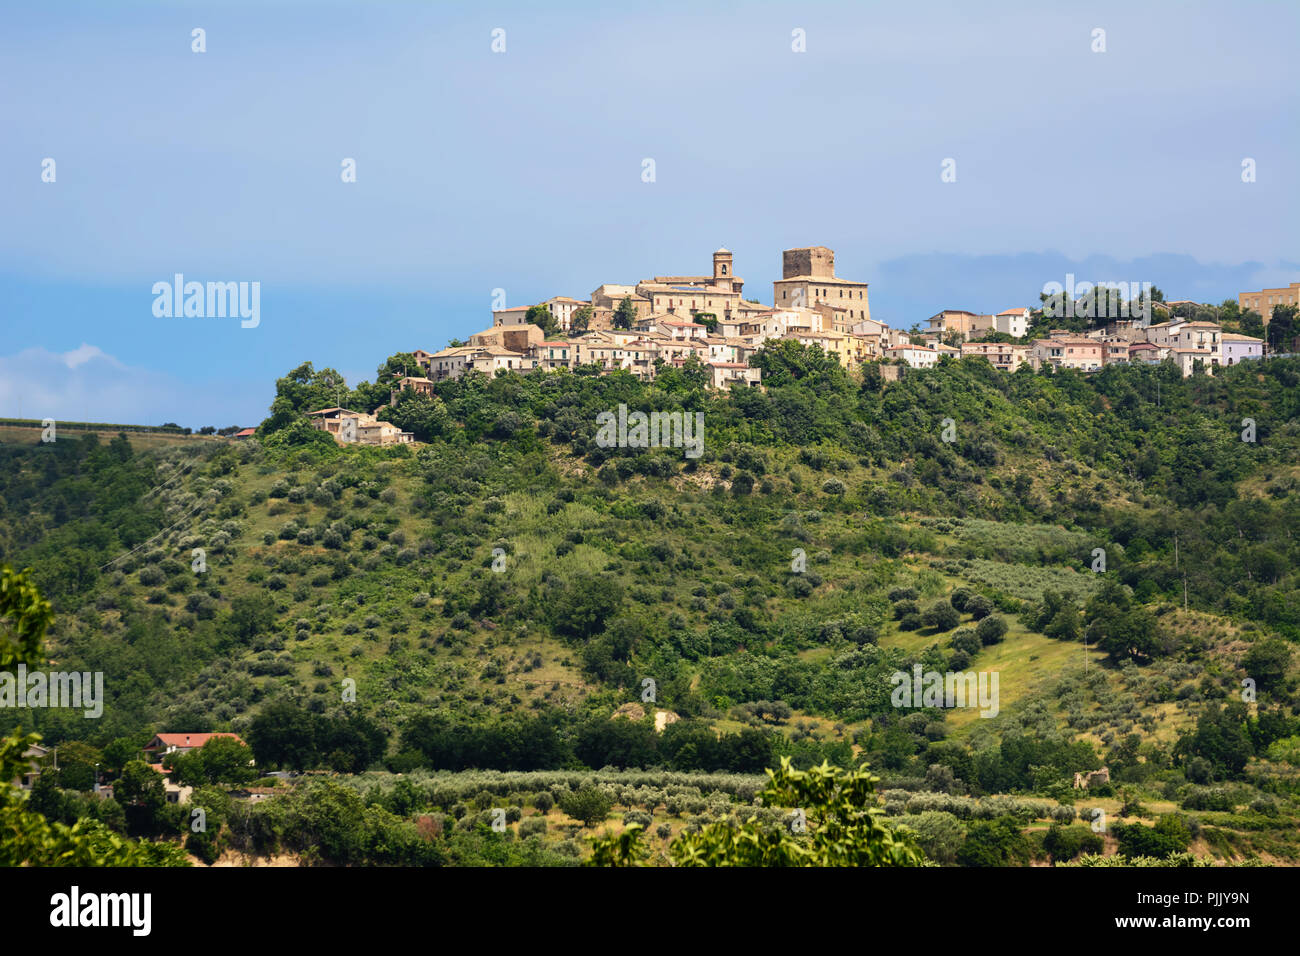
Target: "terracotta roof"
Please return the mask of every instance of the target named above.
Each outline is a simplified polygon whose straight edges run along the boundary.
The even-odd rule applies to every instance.
[[[246,428],[234,433],[234,437],[238,438],[245,437],[249,437],[255,435],[255,428]]]
[[[214,737],[227,737],[235,739],[242,744],[246,743],[237,734],[226,732],[208,732],[204,733],[164,733],[156,734],[154,740],[144,749],[147,751],[157,749],[156,742],[163,748],[172,746],[177,747],[196,748],[201,747]]]

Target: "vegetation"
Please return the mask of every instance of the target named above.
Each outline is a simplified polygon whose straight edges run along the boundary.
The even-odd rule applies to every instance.
[[[818,349],[781,341],[759,354],[766,388],[711,393],[693,369],[668,369],[652,384],[588,369],[438,382],[429,397],[400,391],[386,417],[417,434],[416,446],[340,447],[305,421],[304,412],[336,404],[372,410],[415,365],[409,355],[393,355],[355,388],[306,362],[278,381],[276,398],[256,439],[149,446],[130,434],[0,445],[0,559],[33,568],[31,579],[59,610],[47,638],[61,668],[104,673],[104,716],[94,722],[69,709],[0,710],[0,731],[18,733],[17,715],[60,750],[60,769],[29,795],[52,827],[97,824],[119,837],[186,841],[196,857],[287,851],[323,861],[574,865],[582,828],[609,826],[622,842],[600,852],[654,864],[674,861],[672,847],[729,860],[752,815],[757,850],[795,860],[813,844],[767,843],[779,803],[754,807],[764,772],[787,761],[792,774],[869,764],[880,778],[879,816],[940,865],[1015,865],[1090,860],[1097,849],[1074,822],[1097,800],[1113,818],[1121,801],[1073,788],[1073,774],[1106,767],[1143,809],[1119,824],[1156,829],[1164,815],[1190,815],[1185,850],[1221,859],[1295,862],[1300,726],[1292,645],[1300,637],[1300,360],[1270,359],[1183,380],[1173,369],[1110,367],[1089,375],[995,372],[986,362],[946,361],[888,384],[849,374]],[[135,763],[153,733],[233,730],[248,742],[257,775],[278,770],[302,775],[253,779],[241,752],[223,743],[175,760],[172,771],[208,803],[210,827],[195,837]],[[983,720],[974,708],[894,707],[890,676],[916,667],[1000,674],[1000,713]],[[686,458],[678,448],[609,449],[596,442],[596,414],[629,409],[704,413],[704,454]],[[1144,833],[1106,841],[1102,852],[1143,859],[1168,847]],[[610,802],[605,817],[580,815],[569,791],[597,788]],[[112,802],[85,795],[97,774],[118,791]],[[1240,440],[1240,420],[1256,420],[1257,442]],[[256,787],[270,798],[253,803],[230,794]],[[494,830],[493,808],[521,816]],[[326,820],[349,820],[346,833],[326,835]],[[832,824],[873,833],[864,818]],[[953,442],[941,437],[944,418],[957,423]]]

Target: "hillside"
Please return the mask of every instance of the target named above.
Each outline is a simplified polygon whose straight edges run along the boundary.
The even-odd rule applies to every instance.
[[[50,667],[104,671],[108,703],[91,731],[79,714],[47,709],[21,715],[53,744],[78,741],[97,752],[124,737],[138,747],[154,732],[229,729],[249,738],[261,766],[341,771],[375,802],[392,801],[393,771],[427,788],[398,817],[451,809],[469,798],[432,771],[526,775],[496,796],[544,790],[548,771],[606,785],[622,768],[660,775],[704,772],[747,780],[786,755],[799,767],[864,759],[879,776],[887,810],[926,830],[932,857],[953,838],[948,821],[980,820],[989,799],[1041,800],[1021,827],[1030,842],[1075,801],[1073,774],[1108,766],[1113,783],[1086,804],[1153,823],[1163,814],[1192,814],[1187,843],[1202,855],[1295,862],[1299,741],[1291,644],[1300,637],[1296,480],[1300,470],[1300,361],[1280,358],[1184,380],[1173,369],[1112,367],[1092,375],[999,373],[979,361],[949,362],[890,384],[850,377],[819,353],[785,345],[763,353],[765,389],[710,393],[686,369],[644,385],[625,375],[540,374],[439,382],[433,399],[403,393],[387,417],[417,434],[417,446],[341,447],[306,425],[301,413],[334,402],[325,371],[302,365],[280,381],[277,400],[255,440],[152,444],[129,434],[109,441],[75,434],[0,446],[0,562],[29,567],[55,608]],[[703,413],[704,451],[601,448],[597,415],[619,408]],[[896,708],[891,674],[922,671],[998,673],[997,711]],[[709,806],[670,812],[667,790],[649,801],[621,792],[612,801],[676,832]],[[375,407],[402,358],[396,355],[342,402]],[[682,718],[664,729],[610,715],[631,701]],[[700,786],[687,800],[726,808],[738,784]],[[1252,678],[1259,699],[1242,703],[1242,679]],[[1241,441],[1242,419],[1254,419],[1256,442]]]

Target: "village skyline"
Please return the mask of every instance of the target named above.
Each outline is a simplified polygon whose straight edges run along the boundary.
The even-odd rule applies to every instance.
[[[750,8],[743,17],[668,1],[646,22],[640,13],[566,2],[540,10],[508,2],[485,11],[374,4],[360,17],[342,3],[317,6],[305,25],[293,6],[235,2],[218,6],[14,9],[0,44],[0,79],[29,93],[8,103],[0,192],[9,228],[0,239],[0,292],[8,335],[0,356],[0,415],[136,421],[251,422],[265,413],[277,375],[306,357],[359,381],[374,374],[369,356],[477,332],[498,288],[514,306],[651,274],[692,270],[700,249],[731,248],[756,289],[780,277],[779,249],[823,243],[873,288],[875,314],[900,329],[946,308],[1001,309],[1068,275],[1150,281],[1175,298],[1217,303],[1244,290],[1286,286],[1300,272],[1289,230],[1299,210],[1288,172],[1300,165],[1300,134],[1288,123],[1300,77],[1286,40],[1300,27],[1300,10],[1249,2],[1228,19],[1195,5],[1095,3],[1085,18],[1014,2],[987,16],[950,2],[916,10],[837,3]],[[259,324],[154,315],[152,287],[179,274],[203,282],[260,284]],[[1123,117],[1143,149],[1116,149],[1108,136],[1070,136],[1080,117]],[[332,63],[341,43],[350,51],[345,68]],[[581,66],[554,53],[582,49]],[[1192,132],[1210,145],[1188,149]]]

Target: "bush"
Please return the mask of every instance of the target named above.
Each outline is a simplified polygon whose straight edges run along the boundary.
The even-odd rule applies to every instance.
[[[1051,857],[1053,863],[1071,860],[1082,854],[1100,854],[1105,846],[1101,836],[1092,832],[1090,828],[1085,826],[1072,826],[1062,827],[1054,823],[1048,830],[1044,838],[1043,848]]]
[[[152,566],[145,566],[139,572],[138,577],[140,584],[147,587],[155,587],[161,585],[165,580],[165,575],[160,568]]]
[[[1006,622],[1003,618],[995,616],[989,616],[980,621],[975,630],[975,634],[982,645],[992,645],[1002,641],[1008,629]]]
[[[950,631],[960,623],[960,616],[948,599],[941,599],[929,605],[921,615],[924,625],[938,631]]]
[[[534,816],[523,820],[519,825],[518,829],[518,833],[521,838],[544,835],[548,829],[547,821],[543,818]]]
[[[988,598],[981,594],[974,594],[966,603],[965,611],[970,614],[977,621],[987,618],[994,610],[993,602]]]
[[[962,628],[954,632],[951,641],[951,645],[954,650],[963,652],[970,656],[976,655],[983,646],[983,642],[976,629]]]

